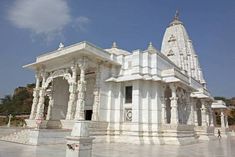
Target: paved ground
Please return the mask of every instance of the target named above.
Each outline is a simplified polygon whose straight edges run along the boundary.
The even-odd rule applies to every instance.
[[[235,137],[231,137],[231,138],[219,140],[216,140],[208,142],[204,142],[191,145],[183,146],[177,146],[161,145],[163,146],[155,145],[141,145],[119,144],[94,144],[93,149],[93,157],[122,157],[126,156],[131,157],[235,157]],[[30,146],[5,142],[0,141],[0,157],[65,157],[65,146],[63,145],[38,146],[38,147],[34,146]]]

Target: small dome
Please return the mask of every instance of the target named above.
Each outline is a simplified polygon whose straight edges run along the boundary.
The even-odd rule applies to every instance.
[[[113,42],[112,47],[113,48],[108,49],[104,49],[111,54],[120,55],[127,55],[131,54],[131,53],[125,50],[121,49],[119,49],[116,42]]]
[[[148,46],[147,51],[151,53],[157,53],[158,51],[157,50],[153,45],[151,41]]]

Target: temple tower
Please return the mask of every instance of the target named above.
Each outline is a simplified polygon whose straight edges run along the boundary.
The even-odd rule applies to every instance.
[[[177,10],[173,20],[169,25],[166,30],[164,35],[161,48],[161,52],[166,55],[166,56],[186,73],[191,77],[197,80],[202,84],[205,85],[206,83],[204,79],[202,71],[199,63],[197,54],[195,52],[193,45],[183,24],[180,20],[179,17],[179,13]]]

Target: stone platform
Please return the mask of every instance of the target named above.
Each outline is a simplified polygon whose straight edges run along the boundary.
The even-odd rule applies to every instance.
[[[201,140],[212,140],[216,138],[214,132],[215,128],[214,127],[206,126],[195,126],[195,131],[198,139]]]
[[[20,129],[20,130],[6,134],[0,137],[1,142],[2,141],[6,141],[16,143],[18,143],[30,145],[42,145],[55,144],[59,144],[66,143],[65,138],[65,137],[69,135],[71,131],[70,130],[56,129]]]
[[[140,145],[117,143],[93,143],[93,149],[92,153],[93,157],[122,157],[126,156],[131,157],[190,157],[235,157],[235,149],[233,149],[235,144],[235,137],[229,137],[227,138],[223,138],[220,140],[218,139],[210,141],[205,141],[190,145],[185,146],[163,145]],[[24,145],[6,142],[0,141],[0,157],[65,157],[66,148],[65,144],[51,145],[41,145],[36,147],[34,146]]]

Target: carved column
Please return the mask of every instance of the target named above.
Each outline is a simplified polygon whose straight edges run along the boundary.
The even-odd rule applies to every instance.
[[[225,128],[225,117],[224,112],[225,111],[221,110],[221,128]]]
[[[71,67],[72,73],[72,81],[69,86],[69,90],[70,94],[69,96],[68,107],[66,116],[66,120],[70,120],[74,119],[74,112],[73,112],[75,108],[76,93],[77,83],[76,84],[77,78],[77,65],[76,67],[75,65]]]
[[[199,107],[198,109],[196,105],[195,107],[194,114],[194,124],[195,126],[199,126],[198,121],[198,117],[199,119],[198,115]]]
[[[207,126],[210,126],[210,116],[209,105],[207,103],[206,108],[206,120]]]
[[[40,83],[40,76],[38,72],[35,76],[36,78],[36,85],[33,91],[33,101],[31,109],[30,118],[28,119],[35,119],[37,108],[37,106],[39,98],[39,94],[40,88],[39,89]]]
[[[202,126],[208,126],[207,118],[207,114],[206,101],[203,99],[201,99],[201,107],[202,105],[201,110],[201,114],[202,122]]]
[[[166,108],[166,99],[163,95],[161,98],[162,112],[162,124],[166,124],[167,122]]]
[[[43,119],[44,105],[45,97],[44,99],[46,92],[45,94],[46,90],[45,92],[46,88],[45,86],[46,78],[46,74],[44,71],[42,74],[42,85],[40,89],[39,97],[39,101],[38,103],[36,117],[35,119]]]
[[[194,125],[197,126],[198,126],[198,114],[197,114],[199,109],[198,109],[197,105],[197,101],[198,101],[195,97],[193,100],[193,106],[194,110],[193,108],[194,120]]]
[[[177,103],[178,97],[176,95],[176,86],[174,84],[170,84],[170,88],[172,92],[172,97],[170,98],[171,102],[171,124],[177,124],[179,123],[178,116],[178,107],[177,109],[178,105]]]
[[[79,64],[80,72],[80,79],[78,83],[78,98],[77,102],[76,109],[75,119],[78,120],[84,120],[85,118],[84,112],[85,102],[86,83],[85,78],[85,71],[87,67],[87,61],[84,57],[81,61],[80,59],[78,66]]]
[[[190,116],[189,121],[191,125],[195,125],[195,100],[192,98],[190,98],[191,102],[189,105],[190,105]]]
[[[216,128],[217,127],[216,116],[214,109],[213,111],[212,109],[213,113],[212,111],[213,120],[213,124]]]
[[[209,107],[209,112],[210,122],[210,126],[214,126],[214,122],[213,111],[211,107],[211,104]]]
[[[97,67],[96,78],[96,82],[94,90],[94,98],[93,109],[92,120],[94,121],[98,121],[99,119],[99,115],[98,110],[99,112],[100,98],[100,76],[101,78],[100,69],[100,64],[98,64]]]
[[[47,95],[49,98],[49,103],[47,113],[46,120],[50,120],[51,118],[51,112],[54,104],[53,91],[54,90],[50,89],[48,90],[47,91]]]
[[[225,127],[228,128],[229,128],[228,121],[228,117],[229,116],[225,115]]]

